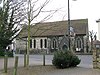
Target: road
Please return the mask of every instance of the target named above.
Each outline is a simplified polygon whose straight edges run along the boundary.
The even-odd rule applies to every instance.
[[[92,66],[92,55],[79,55],[77,56],[81,59],[81,63],[77,66],[88,68],[92,68],[93,64]],[[29,64],[30,66],[39,65],[43,65],[43,55],[30,55]],[[46,64],[47,65],[52,65],[52,63],[53,55],[47,55],[45,56]],[[19,56],[18,66],[24,66],[24,65],[23,62],[24,64],[24,59],[23,55],[18,55],[20,54],[16,55]],[[8,68],[14,67],[14,58],[9,58],[8,61]],[[4,63],[3,65],[4,59],[2,58],[0,58],[0,70],[2,70],[4,65]]]
[[[79,55],[77,56],[81,59],[81,63],[78,65],[81,67],[89,68],[93,68],[93,60],[92,55]]]

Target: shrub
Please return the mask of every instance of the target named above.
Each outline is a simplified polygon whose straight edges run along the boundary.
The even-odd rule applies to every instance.
[[[63,51],[61,50],[56,52],[55,51],[54,56],[52,62],[54,66],[56,66],[58,68],[64,68],[73,67],[77,66],[80,62],[79,58],[74,54],[70,51],[69,50],[67,51]]]
[[[13,57],[13,52],[12,51],[8,51],[7,53],[8,57]]]
[[[0,50],[0,56],[4,56],[5,54],[4,50]]]
[[[80,62],[81,60],[77,57],[79,56],[72,56],[71,61],[70,67],[71,66],[72,67],[76,67]]]
[[[13,52],[11,51],[7,51],[8,58],[9,57],[13,57]],[[0,56],[4,56],[5,54],[5,50],[0,50]]]

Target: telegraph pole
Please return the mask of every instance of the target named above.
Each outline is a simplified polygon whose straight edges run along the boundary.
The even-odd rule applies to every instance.
[[[68,39],[69,49],[70,51],[70,9],[69,0],[68,1]]]

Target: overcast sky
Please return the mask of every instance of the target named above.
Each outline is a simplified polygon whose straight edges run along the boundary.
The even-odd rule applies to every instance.
[[[89,28],[90,32],[92,30],[94,30],[94,32],[97,32],[97,28],[98,24],[96,23],[96,19],[97,21],[100,17],[100,0],[78,0],[76,1],[70,0],[70,15],[71,19],[84,19],[88,18],[89,22]],[[66,21],[67,19],[67,7],[68,9],[67,5],[68,7],[67,3],[68,5],[68,0],[51,0],[51,1],[48,6],[50,8],[56,9],[57,8],[63,8],[61,10],[63,11],[59,11],[56,15],[55,14],[53,20],[62,20],[63,16],[66,15],[64,18]]]
[[[99,15],[100,11],[99,8],[100,10],[100,0],[75,0],[77,1],[70,0],[70,15],[71,19],[84,19],[88,18],[89,22],[89,28],[90,32],[92,30],[94,30],[94,32],[97,32],[98,30],[97,26],[99,25],[96,23],[96,19],[97,21],[100,17],[100,13]],[[51,21],[66,20],[67,20],[67,14],[68,10],[67,12],[68,5],[66,4],[68,4],[68,0],[51,0],[49,4],[47,5],[46,9],[49,9],[47,10],[51,9],[55,9],[62,8],[61,10],[56,13],[52,19],[53,20],[48,20]],[[42,2],[45,0],[38,0]]]

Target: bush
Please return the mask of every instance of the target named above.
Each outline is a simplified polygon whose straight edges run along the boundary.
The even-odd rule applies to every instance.
[[[11,51],[7,51],[8,58],[9,57],[13,57],[13,52]],[[4,56],[5,54],[5,50],[0,50],[0,56]]]
[[[8,57],[13,57],[13,52],[12,51],[8,51],[7,53]]]
[[[64,68],[73,67],[77,66],[80,62],[80,59],[74,54],[70,51],[69,50],[67,51],[58,51],[54,53],[54,56],[52,61],[53,65],[57,67],[58,68]]]
[[[71,66],[72,67],[76,67],[79,63],[80,65],[80,61],[82,61],[77,57],[79,56],[72,56],[71,61],[70,67]]]
[[[0,56],[4,56],[5,54],[4,50],[0,50]]]

